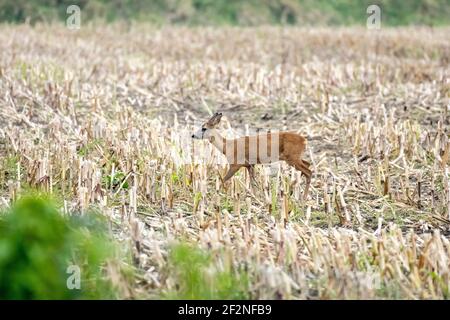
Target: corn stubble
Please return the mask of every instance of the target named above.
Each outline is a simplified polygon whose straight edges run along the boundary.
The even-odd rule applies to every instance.
[[[63,197],[65,214],[88,214],[90,207],[98,208],[113,221],[116,238],[133,243],[136,266],[141,272],[134,285],[136,296],[153,297],[174,296],[178,286],[169,260],[171,247],[178,242],[187,242],[206,250],[214,263],[208,267],[208,277],[215,273],[244,273],[249,282],[246,297],[260,299],[334,298],[353,299],[388,298],[415,299],[449,299],[450,276],[449,77],[449,29],[386,29],[375,33],[363,29],[195,28],[152,28],[144,25],[83,27],[77,33],[60,27],[1,26],[0,39],[0,204],[7,208],[24,188],[36,188]],[[233,136],[236,128],[295,130],[308,137],[307,157],[314,171],[308,201],[302,201],[304,182],[300,174],[286,166],[258,166],[256,171],[258,186],[253,186],[244,170],[222,188],[219,175],[223,176],[227,167],[217,162],[219,156],[207,142],[188,142],[197,122],[205,120],[216,110],[222,111],[226,122],[223,131]],[[194,147],[207,155],[202,163],[187,163]]]

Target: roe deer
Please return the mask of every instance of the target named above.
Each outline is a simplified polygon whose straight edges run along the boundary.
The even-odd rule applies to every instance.
[[[220,151],[226,156],[229,166],[229,170],[223,179],[223,183],[230,179],[242,166],[247,169],[252,182],[256,181],[253,168],[255,164],[261,164],[274,162],[282,160],[301,172],[306,178],[306,186],[304,192],[304,200],[308,195],[312,172],[309,168],[311,163],[301,159],[301,157],[305,150],[307,142],[306,138],[294,132],[281,132],[261,134],[254,136],[247,136],[234,139],[227,139],[221,136],[216,128],[222,118],[222,113],[215,113],[209,120],[202,125],[201,129],[191,136],[195,139],[207,139]]]

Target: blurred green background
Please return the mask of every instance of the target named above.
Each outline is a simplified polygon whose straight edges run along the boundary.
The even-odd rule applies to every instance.
[[[240,25],[245,26],[271,24],[313,25],[361,25],[366,23],[367,15],[366,10],[369,5],[376,4],[381,7],[383,24],[392,26],[405,25],[428,25],[433,26],[449,24],[450,8],[450,0],[299,0],[148,0],[0,0],[0,22],[20,23],[27,21],[31,23],[42,21],[49,22],[57,20],[63,20],[67,17],[66,10],[69,5],[76,4],[81,8],[82,16],[82,21],[100,20],[109,22],[118,20],[133,21],[145,21],[157,24],[214,25]]]

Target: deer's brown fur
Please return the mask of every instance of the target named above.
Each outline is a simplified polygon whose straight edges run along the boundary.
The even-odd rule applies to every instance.
[[[271,156],[271,148],[272,140],[274,137],[278,140],[278,157],[275,161],[282,160],[302,173],[306,178],[307,182],[304,193],[305,199],[308,194],[312,173],[309,162],[301,159],[307,144],[306,138],[294,132],[278,132],[276,134],[269,133],[253,136],[247,136],[234,139],[224,139],[215,129],[219,123],[222,115],[221,113],[217,113],[202,126],[202,130],[210,130],[206,138],[225,155],[230,166],[228,171],[223,180],[224,183],[230,179],[240,168],[244,167],[247,169],[252,181],[256,181],[253,168],[255,164],[261,164],[270,163],[274,160]],[[262,138],[267,140],[266,146],[267,148],[266,153],[268,157],[260,158],[260,147]],[[240,146],[245,148],[245,152],[238,152]],[[251,143],[256,143],[256,148],[250,148]],[[256,155],[251,155],[251,149],[256,151]],[[230,147],[233,152],[226,152]]]

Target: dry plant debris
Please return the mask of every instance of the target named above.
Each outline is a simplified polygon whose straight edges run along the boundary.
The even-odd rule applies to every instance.
[[[245,270],[250,278],[249,297],[259,299],[338,298],[351,299],[386,298],[435,299],[450,298],[450,182],[449,163],[450,85],[449,81],[450,29],[410,28],[370,31],[360,28],[194,28],[172,27],[157,29],[142,24],[84,27],[75,33],[60,26],[0,26],[0,205],[6,207],[26,188],[37,188],[57,195],[66,214],[88,214],[91,208],[99,209],[113,221],[113,231],[117,239],[135,244],[135,265],[141,273],[135,284],[135,297],[159,297],[177,286],[166,266],[171,243],[185,241],[202,248],[213,256],[215,269]],[[209,144],[188,142],[194,129],[214,111],[224,112],[224,132],[233,135],[250,130],[296,130],[308,137],[307,157],[314,169],[309,199],[302,202],[302,176],[285,165],[257,166],[258,187],[254,188],[243,170],[223,189],[219,177],[227,170]],[[207,161],[189,164],[192,151],[186,144],[199,149]]]

